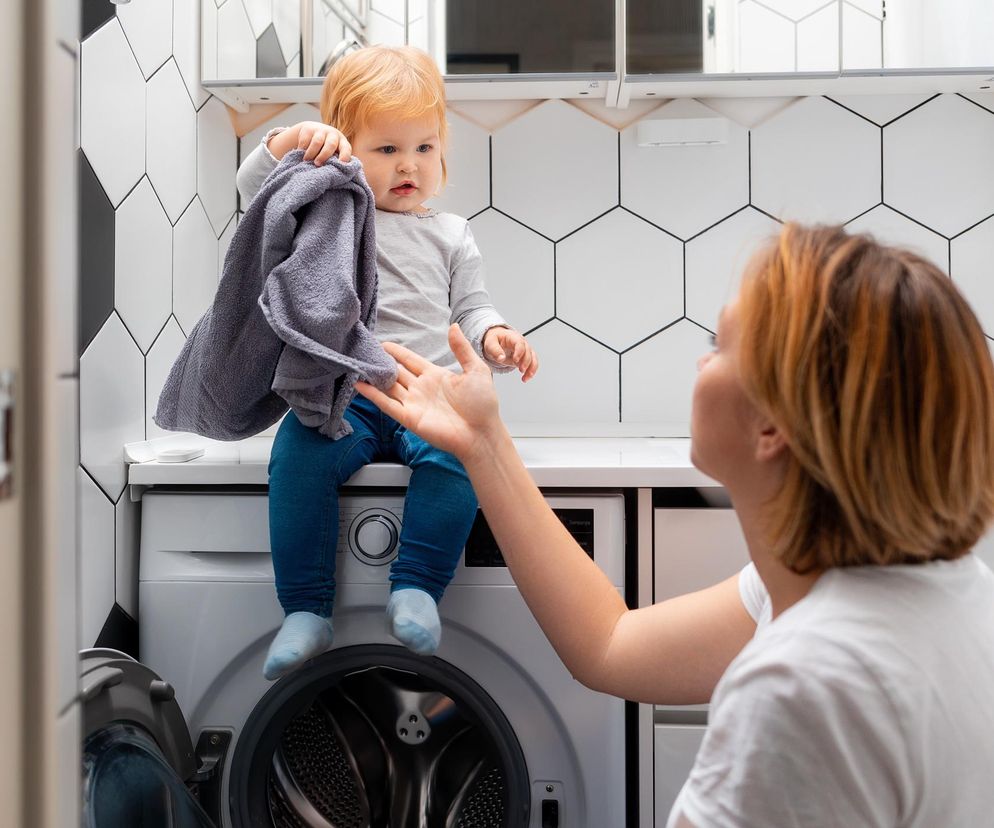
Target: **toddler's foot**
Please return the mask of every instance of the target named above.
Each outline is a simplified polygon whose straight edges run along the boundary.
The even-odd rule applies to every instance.
[[[387,607],[387,614],[391,621],[392,634],[412,651],[420,655],[431,655],[435,653],[439,645],[441,630],[436,602],[429,594],[419,589],[405,588],[392,592]]]
[[[332,620],[310,612],[300,611],[288,614],[269,648],[263,671],[265,679],[272,681],[280,678],[331,647],[333,640]]]

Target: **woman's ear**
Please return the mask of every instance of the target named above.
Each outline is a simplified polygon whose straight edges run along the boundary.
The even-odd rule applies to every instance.
[[[782,431],[771,422],[766,421],[761,424],[756,449],[756,460],[762,462],[775,459],[788,449],[788,445]]]

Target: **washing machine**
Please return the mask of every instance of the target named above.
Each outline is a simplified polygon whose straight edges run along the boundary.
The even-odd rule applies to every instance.
[[[428,658],[411,654],[390,635],[384,612],[403,516],[403,490],[346,490],[341,498],[334,648],[275,684],[261,677],[265,652],[283,617],[275,596],[268,538],[268,505],[265,490],[152,489],[143,496],[139,580],[140,663],[116,651],[91,650],[84,657],[84,826],[220,826],[448,828],[620,828],[626,823],[624,702],[585,688],[571,677],[543,635],[512,580],[482,514],[478,515],[461,561],[440,605],[443,634],[438,654]],[[624,595],[624,501],[620,492],[546,494],[547,502],[582,547]]]

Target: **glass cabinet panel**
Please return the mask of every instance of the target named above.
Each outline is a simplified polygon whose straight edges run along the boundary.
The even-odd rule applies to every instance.
[[[842,8],[843,69],[857,71],[878,69],[895,70],[994,68],[994,0],[844,0]]]
[[[458,0],[446,4],[445,46],[443,71],[448,74],[594,73],[615,71],[615,0],[550,0],[536,3],[532,0]]]
[[[202,3],[203,79],[209,81],[323,76],[336,57],[369,44],[414,45],[433,55],[444,75],[600,73],[616,71],[615,0],[506,0],[496,3],[491,0],[272,0],[272,4],[226,4]]]

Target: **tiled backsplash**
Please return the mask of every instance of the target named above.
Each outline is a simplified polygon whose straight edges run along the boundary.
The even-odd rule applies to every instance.
[[[941,95],[822,98],[665,102],[656,109],[612,110],[562,101],[457,103],[450,110],[449,186],[435,205],[468,217],[486,262],[493,303],[533,342],[543,366],[532,383],[498,377],[503,414],[516,434],[686,436],[695,365],[752,249],[786,218],[841,223],[920,250],[952,275],[974,305],[989,335],[994,332],[994,97]],[[171,22],[156,2],[121,6],[117,16],[91,22],[81,50],[82,313],[80,349],[83,570],[98,592],[83,590],[83,642],[95,641],[113,603],[135,614],[136,513],[126,494],[122,445],[161,433],[150,420],[164,378],[190,330],[210,302],[236,220],[235,172],[239,160],[271,125],[318,118],[315,108],[297,104],[238,141],[224,106],[199,87],[196,0],[173,0]],[[636,119],[673,114],[693,115],[716,109],[736,120],[724,146],[640,148],[635,142]]]

